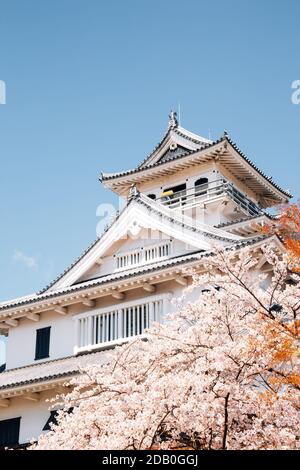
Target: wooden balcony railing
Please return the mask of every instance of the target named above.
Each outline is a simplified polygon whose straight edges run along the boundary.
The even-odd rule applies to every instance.
[[[173,209],[178,208],[182,208],[186,209],[196,205],[200,202],[206,202],[222,195],[227,195],[244,211],[251,215],[257,215],[262,212],[260,208],[240,191],[231,183],[224,179],[221,179],[213,181],[186,190],[177,192],[157,199],[158,202]]]
[[[84,351],[103,348],[122,343],[130,338],[137,336],[142,335],[146,329],[150,327],[153,322],[162,322],[164,315],[168,296],[166,294],[158,297],[152,297],[147,300],[127,303],[108,309],[100,309],[96,311],[85,313],[75,317],[76,331],[76,343],[74,349],[75,354]]]
[[[127,269],[135,266],[142,265],[158,260],[164,259],[170,256],[171,252],[171,242],[166,240],[162,242],[152,245],[142,247],[128,252],[123,252],[116,255],[116,270],[122,270]]]

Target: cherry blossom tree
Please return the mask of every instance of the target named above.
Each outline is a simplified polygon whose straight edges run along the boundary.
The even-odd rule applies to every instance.
[[[278,207],[276,219],[271,223],[266,225],[262,228],[262,232],[266,234],[277,233],[283,240],[289,256],[289,262],[290,268],[299,273],[300,271],[300,200],[297,202],[289,203]]]
[[[164,325],[154,325],[147,333],[146,338],[135,339],[111,352],[109,361],[105,365],[86,368],[73,382],[74,390],[62,398],[63,410],[59,413],[58,422],[47,435],[40,436],[36,449],[169,449],[176,448],[207,449],[300,449],[300,416],[299,339],[300,287],[298,274],[289,274],[286,256],[279,256],[268,246],[262,252],[268,268],[265,273],[258,269],[259,259],[248,250],[237,251],[218,251],[210,258],[203,274],[194,274],[194,284],[200,293],[196,303],[183,302],[176,313],[171,315]],[[73,413],[66,412],[73,406]]]

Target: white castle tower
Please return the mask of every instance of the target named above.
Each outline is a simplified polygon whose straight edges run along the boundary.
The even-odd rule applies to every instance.
[[[49,429],[49,423],[55,419],[55,410],[49,411],[49,404],[45,400],[65,390],[65,382],[79,373],[79,368],[89,364],[106,362],[106,350],[143,334],[153,321],[163,322],[167,314],[175,308],[170,299],[182,296],[183,290],[192,282],[186,268],[200,269],[216,244],[238,250],[245,246],[251,246],[254,255],[262,258],[261,269],[267,269],[260,250],[267,238],[260,234],[258,226],[271,221],[265,209],[287,201],[291,195],[282,189],[243,154],[226,133],[215,142],[194,134],[178,125],[176,113],[170,113],[167,131],[155,149],[134,169],[119,173],[101,174],[101,182],[126,201],[125,207],[100,237],[53,282],[40,292],[0,304],[0,332],[7,336],[7,359],[0,372],[0,447],[20,447]],[[273,236],[269,238],[280,250],[284,249],[279,239]],[[196,299],[200,292],[195,289],[188,294],[187,300]]]

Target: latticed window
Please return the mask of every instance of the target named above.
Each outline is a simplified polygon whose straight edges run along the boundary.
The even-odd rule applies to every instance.
[[[163,318],[164,298],[155,298],[155,299],[139,303],[135,302],[131,304],[124,304],[118,308],[110,310],[103,310],[86,315],[81,316],[76,319],[77,331],[77,339],[76,352],[102,344],[117,342],[124,339],[143,334],[146,329],[150,327],[153,322],[161,322]]]
[[[171,254],[171,244],[170,240],[165,242],[159,243],[155,245],[147,246],[125,253],[121,253],[116,256],[116,268],[119,270],[129,268],[140,264],[147,263],[167,257]]]

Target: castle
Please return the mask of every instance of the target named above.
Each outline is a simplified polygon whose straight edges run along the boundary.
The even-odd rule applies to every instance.
[[[266,209],[289,200],[290,194],[281,188],[242,153],[226,132],[216,142],[201,137],[179,126],[176,113],[170,113],[167,131],[159,144],[136,168],[118,173],[101,174],[101,183],[121,197],[127,204],[98,238],[58,277],[40,292],[0,304],[0,333],[7,336],[7,360],[0,373],[0,448],[25,446],[33,438],[48,430],[51,422],[55,421],[56,409],[49,411],[49,404],[46,400],[68,390],[66,383],[86,365],[106,362],[107,350],[141,334],[155,321],[163,322],[167,314],[176,308],[170,299],[182,296],[183,291],[191,284],[190,267],[199,270],[216,245],[237,250],[250,245],[254,255],[261,258],[260,269],[266,268],[261,249],[262,245],[272,240],[279,250],[284,249],[279,239],[273,236],[268,237],[261,234],[259,227],[271,221]],[[188,300],[195,300],[200,293],[195,289],[186,294]]]

